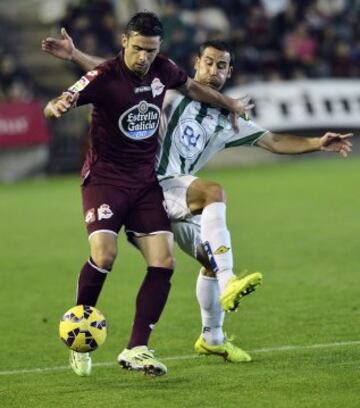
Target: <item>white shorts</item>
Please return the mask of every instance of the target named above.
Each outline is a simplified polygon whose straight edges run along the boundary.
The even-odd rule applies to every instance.
[[[171,228],[174,235],[174,239],[182,250],[190,256],[196,259],[197,251],[197,247],[201,244],[200,229],[201,215],[192,215],[188,207],[186,197],[188,188],[193,181],[198,178],[187,174],[186,176],[172,177],[159,182],[163,190],[167,210],[171,223]]]
[[[187,218],[192,216],[188,207],[186,199],[187,191],[188,188],[193,181],[198,178],[190,175],[185,176],[179,176],[168,178],[163,179],[160,183],[161,187],[162,187],[166,204],[166,209],[169,217],[171,221],[176,221],[183,220]]]
[[[199,245],[201,245],[200,224],[201,215],[197,215],[182,221],[175,222],[171,222],[171,228],[174,236],[174,240],[183,251],[190,256],[195,259],[197,259],[197,250]]]

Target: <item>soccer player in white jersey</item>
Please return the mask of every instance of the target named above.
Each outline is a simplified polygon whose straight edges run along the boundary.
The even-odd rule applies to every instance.
[[[230,234],[226,222],[226,202],[223,188],[218,183],[201,179],[193,175],[200,169],[218,152],[224,149],[244,145],[257,146],[278,154],[296,154],[317,151],[328,151],[337,152],[346,157],[351,150],[351,143],[348,139],[353,135],[327,132],[322,137],[306,138],[290,135],[272,133],[244,117],[239,117],[237,122],[238,132],[234,131],[227,112],[192,100],[175,91],[168,91],[164,100],[161,131],[161,145],[158,156],[157,169],[159,180],[163,189],[175,239],[182,250],[201,263],[202,267],[197,281],[196,294],[200,306],[202,323],[202,332],[195,344],[195,352],[206,355],[219,355],[231,362],[251,361],[249,354],[232,344],[225,336],[223,331],[224,311],[236,310],[241,297],[252,291],[261,282],[262,276],[257,272],[242,278],[236,276],[233,271],[233,260]],[[220,91],[227,79],[231,77],[234,62],[231,48],[223,41],[208,41],[201,46],[195,64],[195,80]],[[63,28],[62,39],[48,39],[43,42],[43,50],[62,59],[72,60],[86,70],[92,69],[103,60],[84,54],[75,48],[72,40]]]

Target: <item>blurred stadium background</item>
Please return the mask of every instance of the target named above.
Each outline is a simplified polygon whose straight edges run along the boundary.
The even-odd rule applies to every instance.
[[[91,54],[110,57],[119,52],[122,27],[134,12],[145,9],[155,11],[161,15],[166,29],[162,50],[191,73],[193,61],[198,45],[206,39],[219,38],[225,39],[233,45],[236,53],[236,69],[225,90],[232,95],[251,94],[256,104],[254,119],[271,130],[309,135],[328,129],[346,131],[360,128],[360,8],[360,0],[223,0],[220,7],[218,1],[206,0],[197,1],[189,0],[160,1],[154,0],[76,0],[14,0],[10,2],[1,0],[0,5],[0,182],[12,182],[31,175],[75,172],[79,170],[87,144],[88,108],[77,109],[58,122],[46,123],[41,116],[41,106],[72,83],[82,74],[74,65],[50,57],[40,50],[41,40],[49,35],[58,36],[63,25],[73,37],[77,46]],[[261,161],[279,160],[279,157],[256,149],[247,150],[244,154],[235,149],[222,154],[213,161],[213,165],[257,163]]]

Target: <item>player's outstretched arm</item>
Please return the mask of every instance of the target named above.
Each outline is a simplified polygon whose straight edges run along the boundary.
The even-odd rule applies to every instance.
[[[61,28],[61,37],[60,39],[49,37],[42,41],[42,50],[46,52],[55,57],[65,60],[69,60],[73,62],[86,72],[92,70],[101,63],[105,61],[105,60],[99,57],[89,55],[84,53],[76,48],[72,39],[70,35],[66,32],[65,28]]]
[[[182,86],[178,88],[179,91],[191,99],[206,103],[213,106],[223,108],[228,110],[233,114],[232,121],[234,129],[238,130],[237,122],[236,118],[236,114],[244,114],[250,111],[254,106],[250,101],[250,97],[246,96],[239,98],[235,99],[228,96],[224,95],[208,86],[202,84],[190,78],[188,78],[187,82]]]
[[[44,114],[47,119],[52,119],[61,117],[62,115],[70,110],[76,101],[79,95],[78,93],[63,92],[60,96],[50,101],[46,106],[44,110]]]
[[[257,145],[274,153],[283,154],[295,154],[306,153],[316,151],[321,151],[336,152],[346,158],[352,149],[352,144],[349,139],[353,136],[353,133],[346,133],[346,134],[327,132],[323,136],[319,137],[308,138],[285,134],[278,134],[270,132],[267,132],[262,138],[258,140]]]

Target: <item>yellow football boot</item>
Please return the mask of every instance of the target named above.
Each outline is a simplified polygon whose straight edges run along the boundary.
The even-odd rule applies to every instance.
[[[241,298],[255,291],[256,287],[262,283],[262,274],[258,272],[254,272],[244,277],[235,276],[230,279],[223,293],[221,294],[220,299],[221,307],[225,312],[234,311],[237,309]]]
[[[251,357],[248,353],[232,344],[231,339],[225,339],[225,343],[220,345],[211,345],[207,344],[205,340],[201,334],[194,346],[195,352],[201,355],[218,355],[224,358],[224,360],[230,362],[234,363],[249,362],[251,361]]]

